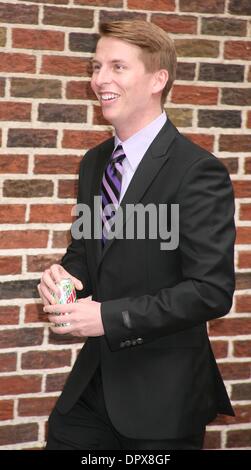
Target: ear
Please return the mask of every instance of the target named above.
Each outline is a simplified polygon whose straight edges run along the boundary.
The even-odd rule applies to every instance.
[[[152,90],[154,94],[161,92],[164,89],[169,77],[168,71],[166,69],[162,69],[155,72],[154,77],[153,86]]]

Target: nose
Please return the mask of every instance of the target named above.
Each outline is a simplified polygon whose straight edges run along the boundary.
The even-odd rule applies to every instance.
[[[96,72],[94,73],[92,78],[97,87],[101,87],[102,85],[111,83],[112,79],[112,75],[109,69],[104,67],[100,67],[100,69]]]

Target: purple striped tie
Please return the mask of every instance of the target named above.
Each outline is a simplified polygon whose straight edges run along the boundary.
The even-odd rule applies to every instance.
[[[120,193],[121,191],[122,175],[123,171],[122,162],[124,160],[125,156],[122,145],[118,145],[112,154],[108,164],[105,169],[102,180],[101,188],[102,208],[102,234],[103,246],[106,240],[106,235],[110,230],[114,222],[114,216],[119,204]],[[114,207],[108,207],[111,203]]]

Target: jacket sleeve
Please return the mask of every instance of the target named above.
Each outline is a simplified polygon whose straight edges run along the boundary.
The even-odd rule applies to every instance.
[[[74,276],[81,281],[84,287],[82,291],[77,292],[78,297],[86,297],[92,294],[92,287],[89,273],[87,263],[85,241],[83,237],[78,240],[72,236],[72,228],[71,230],[71,242],[67,249],[66,253],[61,260],[61,264],[70,274]],[[84,203],[82,193],[83,195],[82,187],[83,189],[85,184],[84,180],[86,155],[80,165],[78,191],[77,203]]]
[[[176,201],[179,205],[179,248],[182,271],[182,281],[173,287],[161,288],[156,295],[143,295],[135,298],[130,297],[103,302],[101,306],[102,319],[106,336],[110,349],[114,351],[120,349],[125,340],[134,341],[139,337],[141,343],[150,341],[194,327],[212,319],[226,315],[230,311],[235,284],[234,271],[234,246],[235,236],[234,213],[234,199],[231,181],[225,168],[217,158],[211,157],[201,158],[191,165],[180,184]]]

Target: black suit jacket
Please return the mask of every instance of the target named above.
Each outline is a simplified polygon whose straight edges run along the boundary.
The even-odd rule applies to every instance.
[[[100,240],[73,240],[62,261],[63,266],[72,274],[83,281],[85,288],[81,296],[92,295],[94,300],[102,302],[101,310],[105,336],[88,338],[78,357],[57,405],[60,413],[68,413],[88,383],[98,365],[101,365],[105,400],[109,416],[115,427],[121,434],[131,438],[152,439],[178,438],[198,432],[219,413],[234,415],[211,349],[207,333],[206,322],[229,313],[234,289],[234,265],[233,260],[235,233],[234,220],[234,201],[231,182],[225,168],[216,157],[188,140],[168,120],[147,151],[138,167],[121,203],[122,208],[129,203],[180,205],[179,246],[174,250],[160,251],[160,238],[139,240],[116,239],[107,241],[102,253]],[[98,195],[104,168],[113,150],[114,142],[113,138],[87,152],[80,166],[78,201],[93,207],[93,196]]]

